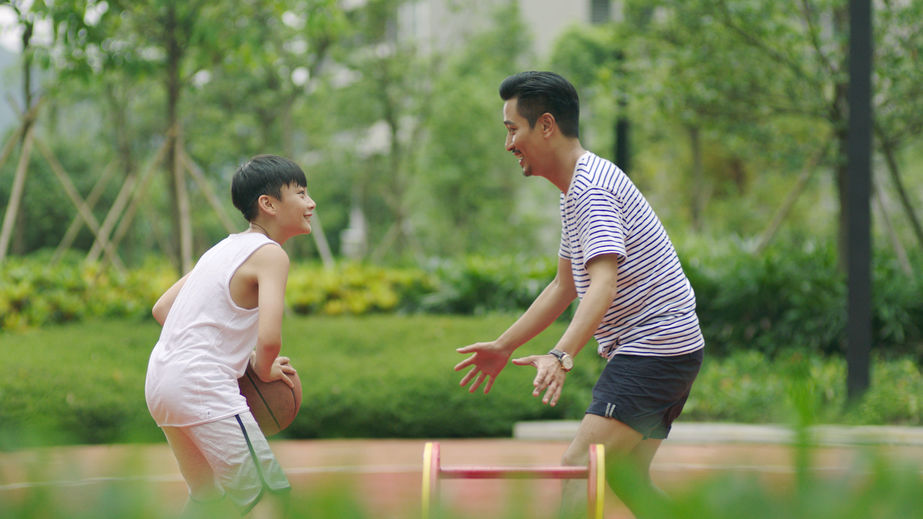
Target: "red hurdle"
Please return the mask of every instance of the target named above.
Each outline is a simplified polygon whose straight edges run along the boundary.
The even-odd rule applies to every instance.
[[[589,519],[602,519],[603,515],[605,480],[605,457],[603,444],[594,444],[589,446],[589,461],[587,466],[538,466],[528,467],[506,466],[441,466],[439,442],[427,442],[425,446],[423,456],[422,485],[422,519],[429,519],[438,499],[439,491],[439,483],[441,479],[587,479],[587,515]]]

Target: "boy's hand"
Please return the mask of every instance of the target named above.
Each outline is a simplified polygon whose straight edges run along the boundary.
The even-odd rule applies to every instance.
[[[290,388],[294,388],[294,383],[288,375],[294,375],[296,372],[295,368],[290,364],[290,359],[287,357],[279,356],[274,360],[271,372],[271,380],[283,380]]]
[[[290,388],[294,388],[294,383],[288,375],[292,375],[297,372],[290,362],[290,358],[283,356],[276,356],[270,368],[269,375],[266,379],[260,374],[260,370],[257,369],[256,362],[257,357],[254,352],[251,357],[251,362],[254,367],[254,371],[262,381],[267,383],[279,380],[284,381]]]

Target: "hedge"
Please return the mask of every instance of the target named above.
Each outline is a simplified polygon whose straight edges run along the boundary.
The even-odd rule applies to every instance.
[[[384,315],[364,316],[288,316],[283,328],[283,351],[299,370],[304,396],[301,412],[284,435],[291,438],[394,437],[509,437],[516,421],[581,418],[590,399],[591,389],[605,363],[592,352],[592,342],[579,356],[558,405],[550,408],[531,395],[533,368],[510,366],[505,369],[489,394],[470,394],[458,384],[463,375],[452,368],[464,358],[454,350],[466,344],[495,337],[516,318],[516,314],[492,314],[480,316]],[[0,364],[5,368],[0,383],[0,450],[24,446],[69,443],[163,442],[144,404],[143,387],[148,358],[160,328],[149,318],[78,323],[0,336]],[[754,350],[719,357],[708,355],[683,415],[683,420],[764,423],[793,423],[799,405],[805,405],[812,420],[821,423],[891,424],[923,425],[923,376],[914,360],[874,358],[871,389],[855,407],[845,410],[845,361],[789,351],[772,361]],[[559,322],[518,351],[517,356],[546,352],[563,331],[566,323]],[[799,404],[792,397],[801,393],[811,397]]]
[[[800,246],[780,245],[756,257],[741,247],[708,248],[700,244],[680,256],[697,295],[699,318],[710,350],[714,355],[752,349],[773,355],[792,348],[823,354],[844,353],[846,282],[837,265],[834,246],[808,242]],[[554,275],[556,266],[554,258],[496,257],[471,256],[454,259],[433,260],[423,265],[402,268],[343,262],[332,270],[313,263],[294,263],[289,277],[288,304],[295,315],[360,315],[382,313],[417,313],[474,315],[498,311],[517,312],[526,308]],[[177,275],[162,261],[151,261],[122,275],[104,267],[71,260],[49,267],[46,255],[12,259],[0,265],[0,331],[17,331],[58,323],[77,322],[90,318],[145,318],[157,296],[171,284]],[[923,256],[915,255],[911,274],[902,273],[893,259],[879,252],[873,264],[873,337],[876,350],[923,357]]]

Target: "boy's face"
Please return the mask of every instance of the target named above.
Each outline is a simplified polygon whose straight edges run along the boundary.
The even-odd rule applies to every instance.
[[[317,205],[308,195],[306,187],[295,184],[287,184],[280,189],[281,197],[277,217],[280,227],[286,229],[290,235],[307,234],[312,231],[310,220]]]

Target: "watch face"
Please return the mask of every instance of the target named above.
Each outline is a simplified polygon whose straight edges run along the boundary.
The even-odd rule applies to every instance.
[[[574,365],[573,360],[570,356],[566,354],[562,356],[561,361],[563,368],[568,371],[572,369]]]

